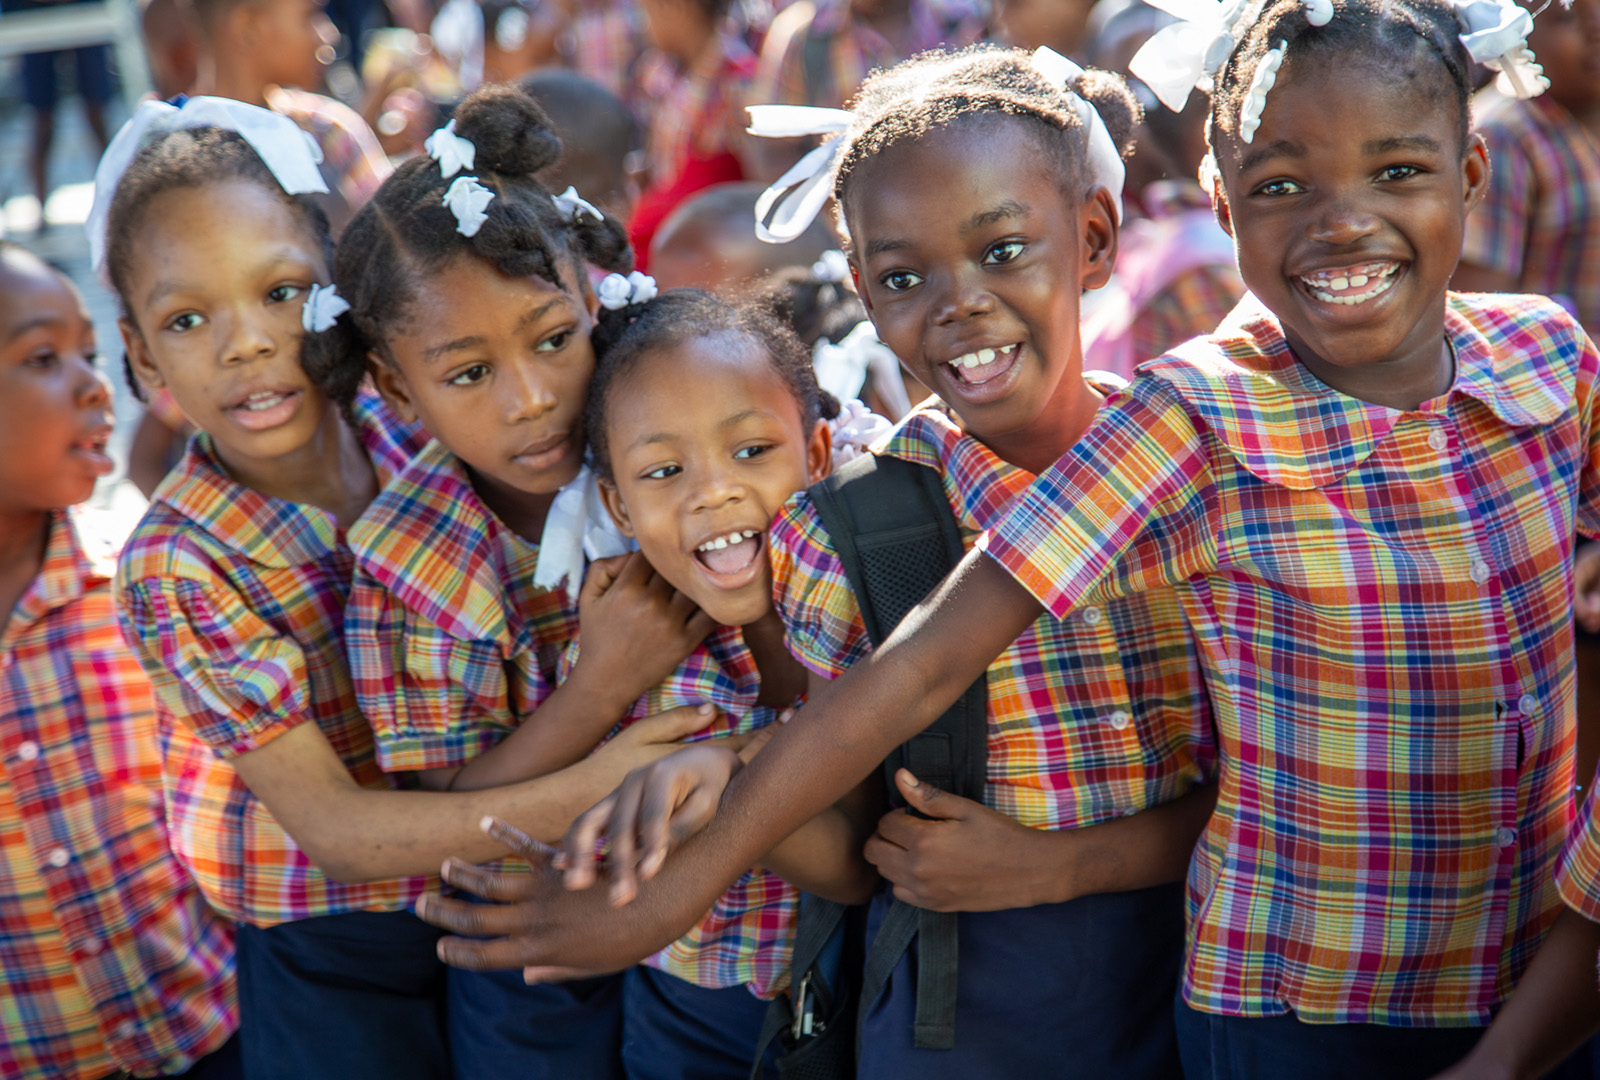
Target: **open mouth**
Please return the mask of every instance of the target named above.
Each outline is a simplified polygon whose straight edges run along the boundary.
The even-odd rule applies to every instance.
[[[947,362],[952,369],[958,382],[968,385],[979,386],[1003,375],[1016,363],[1021,347],[1019,342],[997,348],[983,348],[959,356]]]
[[[243,427],[258,431],[273,428],[285,423],[295,415],[303,398],[303,392],[296,390],[259,390],[251,393],[224,411]]]
[[[114,469],[114,463],[108,452],[111,429],[107,427],[73,443],[70,448],[72,453],[84,459],[96,475],[106,475]]]
[[[1383,261],[1322,270],[1310,275],[1297,275],[1297,279],[1310,295],[1321,302],[1344,306],[1356,306],[1375,299],[1391,289],[1398,279],[1404,267],[1401,262]]]
[[[751,567],[763,550],[764,532],[749,529],[734,531],[708,540],[696,547],[694,553],[696,560],[712,574],[725,577],[742,573]]]

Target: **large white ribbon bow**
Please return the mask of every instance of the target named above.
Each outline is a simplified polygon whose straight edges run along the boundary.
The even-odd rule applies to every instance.
[[[1071,85],[1085,73],[1075,62],[1042,45],[1030,57],[1031,65],[1046,79],[1062,88],[1072,100],[1080,123],[1086,131],[1086,151],[1092,179],[1096,185],[1104,187],[1111,195],[1119,225],[1123,217],[1122,193],[1125,180],[1125,167],[1121,156],[1101,116],[1093,105],[1070,89]]]
[[[597,477],[592,467],[586,463],[574,479],[560,489],[550,507],[542,533],[534,576],[534,585],[553,590],[565,582],[569,594],[575,598],[582,581],[585,562],[636,551],[636,544],[621,533],[600,498]]]
[[[1130,61],[1129,71],[1146,84],[1165,106],[1175,112],[1182,112],[1192,89],[1212,90],[1214,79],[1236,46],[1248,21],[1242,17],[1252,0],[1149,0],[1151,5],[1176,17],[1179,21],[1162,28],[1149,38]]]
[[[1506,95],[1525,100],[1542,94],[1551,85],[1526,44],[1526,38],[1533,25],[1533,18],[1526,9],[1509,0],[1451,0],[1461,29],[1460,39],[1474,60],[1497,72],[1496,88]]]
[[[841,144],[841,136],[854,118],[847,110],[806,106],[776,105],[748,106],[750,135],[769,138],[792,138],[815,135],[825,136],[825,141],[810,151],[762,193],[756,204],[755,230],[759,239],[768,243],[786,243],[800,236],[812,223],[829,197],[834,158]]]
[[[329,189],[318,167],[324,158],[316,140],[284,115],[231,99],[197,95],[175,105],[160,101],[142,102],[112,140],[96,167],[93,202],[86,224],[92,267],[103,272],[106,250],[106,231],[110,207],[120,180],[140,150],[161,135],[178,130],[213,127],[235,132],[249,144],[287,194],[326,193]]]
[[[847,402],[860,396],[869,373],[873,376],[874,386],[885,407],[896,416],[903,416],[910,408],[897,357],[879,338],[871,322],[863,320],[836,344],[825,338],[818,340],[813,349],[813,365],[819,386],[841,402]]]

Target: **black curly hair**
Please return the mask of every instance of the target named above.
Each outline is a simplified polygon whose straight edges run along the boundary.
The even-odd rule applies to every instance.
[[[606,478],[612,477],[606,426],[607,410],[616,385],[650,352],[676,347],[691,339],[739,334],[756,343],[767,355],[800,406],[803,426],[808,432],[818,419],[833,419],[839,415],[839,401],[818,386],[809,349],[775,313],[771,295],[752,294],[732,299],[695,289],[673,289],[644,304],[613,311],[602,309],[593,335],[596,363],[586,406],[585,427],[595,468]]]
[[[1469,135],[1472,62],[1459,38],[1460,26],[1448,0],[1332,0],[1334,17],[1323,26],[1313,26],[1307,19],[1304,0],[1270,0],[1248,27],[1216,77],[1206,141],[1215,151],[1221,136],[1236,137],[1242,105],[1263,55],[1286,41],[1284,67],[1287,71],[1308,57],[1376,65],[1394,80],[1411,80],[1431,95],[1452,99],[1458,111],[1457,142],[1464,152]],[[1407,62],[1421,57],[1435,73],[1442,67],[1444,79],[1413,73]]]
[[[899,143],[921,139],[931,132],[982,115],[1007,115],[1031,126],[1040,149],[1050,157],[1065,193],[1079,199],[1092,188],[1085,164],[1088,133],[1078,115],[1071,97],[1034,67],[1026,50],[977,45],[955,52],[929,51],[869,76],[850,105],[854,118],[844,136],[835,167],[833,195],[842,208],[847,204],[852,180],[859,166]],[[1132,151],[1132,133],[1141,116],[1140,106],[1122,77],[1109,71],[1087,70],[1071,89],[1097,109],[1120,153],[1125,157]]]
[[[463,255],[475,256],[514,278],[535,275],[562,289],[562,267],[575,268],[581,288],[586,288],[583,260],[619,273],[631,270],[634,257],[620,222],[580,214],[574,222],[563,215],[535,174],[557,161],[562,147],[546,114],[530,96],[512,84],[494,84],[476,90],[454,109],[455,133],[475,144],[474,167],[445,179],[438,163],[429,157],[414,158],[400,166],[354,216],[341,237],[333,279],[350,310],[330,330],[307,336],[303,362],[310,377],[333,400],[348,408],[365,376],[368,355],[386,358],[389,335],[406,325],[412,302],[425,281]],[[469,238],[457,231],[457,219],[443,202],[446,189],[461,176],[471,176],[495,193],[479,231]]]
[[[327,216],[313,195],[289,195],[252,147],[237,133],[212,127],[201,127],[168,132],[139,150],[118,183],[107,216],[106,269],[124,317],[130,319],[130,265],[137,237],[155,197],[171,190],[197,189],[214,183],[240,181],[252,183],[284,200],[304,225],[310,238],[331,266],[333,259],[333,245]],[[142,402],[144,393],[124,355],[124,375],[131,392]]]

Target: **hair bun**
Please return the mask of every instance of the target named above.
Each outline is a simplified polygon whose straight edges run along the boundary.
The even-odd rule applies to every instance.
[[[491,84],[479,88],[461,101],[453,112],[457,134],[470,140],[477,148],[476,169],[506,175],[530,176],[555,163],[561,157],[561,143],[548,116],[533,98],[513,84]]]

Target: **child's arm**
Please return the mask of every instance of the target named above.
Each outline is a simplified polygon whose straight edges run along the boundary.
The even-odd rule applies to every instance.
[[[1600,952],[1600,925],[1565,906],[1518,985],[1471,1054],[1458,1065],[1437,1076],[1434,1080],[1519,1080],[1546,1075],[1600,1027],[1600,983],[1595,969]]]
[[[644,556],[636,553],[592,564],[580,595],[580,623],[583,646],[571,674],[542,704],[498,744],[456,770],[447,787],[453,791],[469,791],[513,783],[562,769],[586,757],[643,694],[666,679],[714,627],[714,622],[655,573]]]
[[[1184,879],[1197,840],[1215,806],[1216,787],[1205,786],[1169,803],[1129,816],[1082,828],[1051,830],[1030,828],[978,803],[918,782],[903,768],[895,779],[908,804],[926,817],[897,810],[885,814],[865,848],[865,856],[892,885],[899,900],[935,911],[988,911],[1063,902],[1089,894],[1146,888]]]

